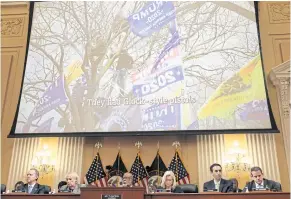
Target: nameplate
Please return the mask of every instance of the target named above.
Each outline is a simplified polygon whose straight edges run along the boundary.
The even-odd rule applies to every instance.
[[[102,194],[101,199],[122,199],[121,195],[113,194]]]

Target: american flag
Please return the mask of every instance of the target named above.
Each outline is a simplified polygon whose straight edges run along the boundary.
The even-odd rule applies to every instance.
[[[174,157],[173,157],[169,166],[169,170],[173,171],[176,177],[178,184],[189,184],[190,182],[190,178],[188,173],[180,157],[178,152],[176,150]]]
[[[131,168],[130,173],[132,173],[133,177],[133,184],[139,183],[139,185],[146,188],[147,191],[148,189],[148,174],[144,166],[140,157],[139,153],[138,153],[133,164]]]
[[[88,171],[85,176],[87,176],[86,177],[88,184],[93,184],[93,183],[97,185],[97,187],[107,187],[107,182],[106,175],[104,171],[102,163],[100,157],[99,153],[98,152],[94,159]]]

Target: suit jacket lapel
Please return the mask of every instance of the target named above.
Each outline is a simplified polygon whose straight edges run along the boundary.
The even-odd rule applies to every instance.
[[[28,184],[25,184],[24,188],[26,193],[28,193]]]
[[[219,192],[222,192],[223,186],[224,188],[224,183],[225,183],[223,179],[221,179],[219,188]]]
[[[209,190],[214,190],[215,188],[215,184],[213,179],[210,183],[210,187]]]
[[[268,185],[269,189],[270,187],[267,180],[265,179],[263,179],[263,185],[265,189]]]
[[[252,187],[250,188],[255,189],[256,189],[256,184],[254,180],[252,183]]]
[[[33,194],[37,193],[38,187],[38,183],[36,183],[33,188],[31,192],[31,194]]]

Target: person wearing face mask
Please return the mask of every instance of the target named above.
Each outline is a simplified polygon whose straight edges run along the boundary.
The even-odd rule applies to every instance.
[[[212,177],[213,175],[213,180],[204,183],[204,184],[203,188],[204,192],[212,191],[223,192],[221,193],[233,192],[233,184],[231,181],[223,179],[222,176],[222,168],[220,164],[215,163],[210,166],[210,170]]]
[[[70,192],[76,194],[80,194],[80,187],[84,187],[85,185],[80,184],[79,181],[79,177],[77,173],[76,172],[72,172],[67,174],[66,179],[67,184],[63,186],[60,188],[60,192]]]
[[[253,179],[252,181],[247,183],[246,186],[243,191],[244,192],[256,190],[268,190],[280,192],[282,191],[281,184],[277,182],[270,180],[264,178],[264,175],[261,168],[256,166],[251,168],[251,178]]]
[[[45,188],[44,186],[37,183],[37,181],[39,177],[39,173],[37,169],[31,168],[27,173],[27,179],[26,177],[27,182],[28,183],[24,184],[24,190],[26,193],[33,194],[45,194]]]
[[[162,179],[161,186],[156,189],[164,189],[168,192],[177,193],[184,193],[182,189],[178,186],[177,185],[176,179],[175,177],[175,173],[174,175],[173,171],[166,171],[163,176]]]

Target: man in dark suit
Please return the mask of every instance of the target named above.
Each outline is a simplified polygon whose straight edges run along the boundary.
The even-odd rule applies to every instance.
[[[37,183],[37,181],[39,177],[39,173],[37,169],[31,168],[27,173],[27,182],[28,183],[24,184],[24,189],[26,193],[33,194],[44,194],[45,192],[45,188],[44,186]]]
[[[261,168],[256,166],[251,168],[251,176],[253,180],[252,181],[247,183],[245,188],[244,188],[243,192],[246,192],[256,190],[263,189],[280,192],[282,191],[281,184],[277,182],[271,180],[265,179]]]
[[[204,192],[211,191],[215,191],[224,193],[231,192],[232,192],[233,186],[232,182],[228,180],[222,179],[222,168],[220,164],[215,163],[210,166],[210,171],[214,179],[210,181],[204,183],[204,184],[203,188]]]

